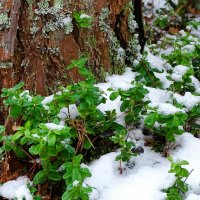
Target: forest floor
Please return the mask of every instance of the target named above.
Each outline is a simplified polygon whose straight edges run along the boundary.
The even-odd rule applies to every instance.
[[[152,148],[153,138],[152,133],[144,133],[144,121],[141,120],[141,124],[137,127],[127,126],[124,120],[125,112],[120,112],[120,107],[122,102],[119,96],[113,101],[109,100],[109,97],[112,92],[107,90],[111,87],[113,91],[121,90],[126,91],[133,87],[132,83],[138,76],[138,72],[132,70],[139,62],[140,57],[134,63],[132,68],[126,68],[124,74],[107,76],[105,83],[99,83],[95,85],[102,91],[107,99],[106,103],[97,107],[103,112],[115,109],[117,113],[117,122],[125,126],[128,130],[127,139],[133,141],[135,145],[143,148],[144,152],[137,156],[132,158],[127,162],[115,161],[116,156],[120,154],[120,150],[106,154],[91,163],[86,165],[93,176],[84,180],[84,184],[93,187],[93,191],[90,195],[90,200],[131,200],[135,199],[146,200],[165,200],[167,195],[163,190],[168,188],[174,184],[177,178],[178,171],[169,173],[174,163],[185,160],[184,167],[189,173],[187,177],[182,179],[183,183],[187,185],[188,189],[185,193],[183,192],[182,199],[189,200],[200,200],[200,143],[199,134],[190,133],[190,129],[186,130],[182,135],[175,135],[175,141],[166,143],[164,149],[161,153]],[[146,55],[145,60],[148,64],[154,75],[161,82],[162,87],[145,86],[149,93],[145,95],[145,99],[150,102],[151,107],[164,115],[175,115],[178,113],[188,113],[194,108],[199,110],[200,100],[200,82],[196,74],[189,74],[190,66],[186,65],[192,62],[193,58],[200,53],[200,16],[191,14],[189,18],[188,24],[184,30],[171,28],[171,35],[168,31],[164,31],[157,30],[161,38],[155,43],[147,44],[145,48]],[[6,198],[14,199],[15,198],[21,199],[22,195],[28,200],[32,199],[31,194],[27,186],[28,177],[20,177],[17,179],[3,184],[0,188],[0,195]],[[164,1],[155,1],[156,5],[153,12],[157,9],[165,6]],[[71,116],[77,116],[77,111],[74,106],[71,110]],[[47,97],[45,102],[49,102],[50,97]],[[161,126],[158,122],[155,126]],[[186,82],[189,76],[190,81]],[[167,158],[172,157],[173,161]],[[171,67],[173,63],[176,67]],[[197,122],[200,126],[199,118]],[[190,86],[193,88],[190,92]]]

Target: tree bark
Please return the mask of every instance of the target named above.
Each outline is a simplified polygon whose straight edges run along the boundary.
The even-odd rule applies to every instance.
[[[99,79],[103,79],[107,71],[116,73],[122,71],[127,60],[126,54],[131,36],[130,29],[128,25],[128,16],[132,11],[128,5],[132,1],[126,0],[93,0],[88,1],[84,0],[75,1],[67,0],[39,0],[4,0],[1,4],[1,13],[7,15],[10,23],[9,27],[3,27],[0,20],[0,89],[4,87],[11,87],[19,81],[25,81],[27,89],[31,90],[39,94],[46,95],[55,91],[59,85],[66,85],[72,81],[78,81],[80,78],[76,70],[68,71],[65,67],[70,64],[72,60],[77,59],[81,56],[86,55],[89,57],[88,67],[92,70]],[[67,34],[62,26],[56,23],[57,20],[62,20],[68,16],[72,17],[72,14],[76,11],[83,11],[84,13],[93,17],[92,27],[88,28],[80,28],[73,17],[73,31]],[[64,6],[59,8],[60,3]],[[47,6],[41,6],[42,3]]]

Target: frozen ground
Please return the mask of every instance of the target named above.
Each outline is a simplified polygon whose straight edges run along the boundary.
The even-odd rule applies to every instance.
[[[149,136],[143,136],[142,129],[136,129],[130,130],[130,134],[136,145],[141,145],[144,149],[144,153],[137,157],[133,157],[128,163],[122,163],[123,169],[123,173],[119,174],[119,162],[114,160],[119,152],[112,152],[103,156],[91,163],[88,167],[92,173],[92,177],[87,179],[85,182],[94,188],[89,200],[164,200],[167,195],[160,190],[171,186],[175,179],[174,175],[169,173],[170,165],[169,161],[159,153],[154,152],[151,148],[144,145]],[[163,90],[154,88],[146,87],[149,91],[145,98],[151,101],[151,106],[158,108],[159,111],[166,114],[173,114],[179,111],[185,112],[191,109],[200,102],[200,96],[195,96],[188,91],[183,95],[170,91],[169,86],[175,81],[180,80],[187,70],[187,66],[178,66],[173,69],[172,74],[172,80],[167,79],[168,73],[172,67],[159,56],[155,56],[148,47],[146,49],[149,53],[147,58],[152,68],[156,69],[160,72],[155,73],[156,77],[163,83]],[[186,132],[182,135],[176,137],[175,148],[167,152],[176,160],[186,160],[190,163],[186,167],[189,171],[193,170],[186,182],[189,186],[189,190],[184,200],[200,200],[200,139],[196,138],[191,134]],[[103,111],[116,109],[118,117],[116,121],[124,125],[124,115],[119,108],[121,104],[120,97],[113,101],[108,100],[110,92],[106,90],[113,87],[113,90],[121,89],[126,90],[134,86],[130,83],[135,79],[136,74],[128,67],[123,75],[114,75],[107,77],[106,82],[97,84],[97,86],[105,92],[105,97],[108,99],[106,104],[99,105],[99,109]],[[32,200],[33,198],[27,186],[28,183],[31,184],[27,177],[20,177],[17,179],[6,183],[0,186],[0,196],[10,199],[15,199],[22,200],[23,196],[27,200]],[[56,125],[51,123],[45,124],[49,129],[62,128],[64,125],[62,119],[65,118],[65,107],[58,113],[61,120],[61,125]],[[164,1],[160,0],[149,0],[144,3],[153,2],[155,5],[154,10],[165,6]],[[196,92],[200,92],[200,83],[195,77],[191,77],[193,85],[195,86]],[[73,105],[70,109],[70,113],[72,117],[77,117],[77,109]],[[178,102],[185,106],[182,109],[176,108],[172,103],[174,99]],[[183,50],[190,51],[196,39],[191,39],[191,45],[183,48]],[[43,101],[44,106],[48,109],[47,103],[53,100],[53,95]],[[170,46],[166,49],[162,49],[161,52],[166,53],[170,53],[173,49]],[[200,26],[198,30],[193,30],[190,32],[199,38]],[[174,39],[175,36],[168,36]],[[195,21],[200,21],[198,17]]]

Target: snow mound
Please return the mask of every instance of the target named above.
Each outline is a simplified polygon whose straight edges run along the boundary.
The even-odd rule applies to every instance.
[[[29,181],[27,177],[19,177],[15,180],[9,181],[5,183],[1,186],[0,187],[0,196],[1,196],[8,199],[15,199],[21,200],[25,198],[27,200],[33,200],[33,198],[28,188],[27,189],[27,184]]]

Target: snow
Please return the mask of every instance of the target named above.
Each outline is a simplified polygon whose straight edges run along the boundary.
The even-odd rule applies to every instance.
[[[112,82],[111,87],[112,89],[116,90],[120,89],[126,91],[130,89],[130,88],[134,86],[128,82],[124,81],[117,81],[113,83]]]
[[[193,107],[198,105],[199,102],[200,104],[200,96],[195,96],[190,93],[192,92],[186,92],[182,97],[181,95],[176,93],[177,94],[173,94],[174,99],[179,103],[183,105],[189,110],[193,108]]]
[[[199,158],[200,146],[200,142],[199,138],[195,138],[194,136],[189,133],[185,133],[184,135],[180,136],[179,137],[177,140],[178,141],[177,143],[179,146],[176,151],[172,153],[172,157],[175,159],[183,160],[187,160],[189,163],[189,165],[185,167],[190,171],[193,169],[194,169],[191,174],[187,180],[188,185],[189,183],[190,188],[195,194],[200,195],[200,178],[199,180],[200,174],[200,159],[196,159]]]
[[[108,91],[108,88],[112,88],[114,90],[120,89],[125,90],[127,90],[134,86],[130,83],[134,80],[135,76],[135,73],[131,71],[133,70],[130,68],[126,68],[124,73],[121,75],[115,75],[107,76],[106,79],[106,83],[99,83],[94,86],[96,86],[100,88],[100,90],[104,91],[104,92],[103,96],[107,99],[105,104],[101,104],[98,106],[98,110],[99,109],[103,112],[110,110],[111,112],[114,108],[116,111],[117,115],[117,119],[116,121],[121,124],[124,125],[124,112],[123,114],[120,110],[120,106],[122,102],[120,101],[120,97],[119,97],[113,101],[110,100],[109,97],[112,92],[113,91]]]
[[[171,77],[174,81],[179,82],[183,81],[182,76],[190,69],[187,67],[182,65],[178,65],[174,67],[176,68],[173,69],[173,72],[171,76]]]
[[[184,200],[200,200],[200,195],[193,194],[189,194],[187,198]]]
[[[194,89],[198,91],[200,88],[200,82],[196,77],[192,76],[190,76],[190,77],[192,81],[192,85],[196,88]]]
[[[156,56],[155,56],[150,52],[148,52],[148,54],[147,59],[153,69],[156,69],[161,72],[163,71],[163,66],[165,63],[160,57]]]
[[[181,52],[182,51],[185,53],[189,53],[190,52],[191,53],[195,51],[195,46],[191,44],[187,45],[181,48]]]
[[[161,103],[160,105],[159,103],[158,112],[165,115],[167,115],[174,114],[178,112],[183,112],[183,110],[177,108],[171,104],[167,103]]]
[[[172,102],[171,98],[172,94],[172,92],[170,91],[164,90],[153,88],[147,87],[147,88],[149,92],[146,96],[145,99],[145,100],[149,100],[153,103],[157,103],[159,105],[161,103]]]
[[[80,17],[81,19],[85,18],[89,18],[88,19],[92,18],[92,17],[86,14],[81,14]]]
[[[52,123],[46,123],[45,125],[48,129],[53,130],[60,130],[66,127],[63,125],[59,125]]]
[[[61,109],[58,115],[59,118],[61,119],[65,119],[69,117],[70,115],[70,118],[74,119],[79,115],[78,112],[76,105],[69,105],[69,108],[64,107],[62,108]]]
[[[0,187],[0,196],[1,196],[8,199],[13,199],[15,198],[19,200],[23,200],[25,198],[27,200],[33,200],[33,198],[28,188],[27,187],[27,183],[29,183],[29,181],[27,177],[19,177],[15,180],[12,180],[5,183],[1,186]]]
[[[154,72],[156,73],[154,73],[157,78],[162,82],[164,90],[165,89],[170,87],[170,86],[173,82],[167,79],[168,74],[166,72],[160,73]]]
[[[79,180],[78,182],[77,180],[72,183],[72,184],[74,187],[78,186],[79,182]]]
[[[49,106],[48,108],[47,104],[52,102],[54,98],[54,95],[52,95],[45,97],[45,98],[42,102],[42,104],[46,110],[49,110]]]
[[[175,179],[174,175],[168,172],[170,168],[170,164],[168,160],[160,155],[162,154],[154,152],[148,147],[144,147],[144,153],[138,157],[133,157],[128,165],[123,164],[123,174],[119,174],[118,168],[120,163],[114,160],[118,154],[117,152],[113,152],[102,156],[97,160],[88,166],[92,174],[91,178],[86,179],[85,183],[90,185],[95,188],[92,193],[90,197],[91,200],[120,200],[124,199],[127,200],[131,200],[134,198],[144,200],[164,200],[166,197],[165,193],[161,192],[162,188],[167,188],[172,185]],[[186,167],[190,172],[193,168],[194,170],[189,177],[185,183],[189,184],[190,191],[187,193],[186,200],[199,200],[200,194],[200,160],[198,159],[200,150],[200,140],[189,133],[186,133],[181,136],[177,136],[176,150],[171,150],[170,152],[174,160],[186,160],[190,163]],[[140,137],[140,140],[143,140],[143,137]],[[140,145],[144,142],[140,141]]]
[[[126,68],[124,74],[120,75],[114,75],[116,74],[106,77],[106,81],[110,83],[111,84],[113,84],[120,81],[123,81],[127,83],[131,83],[135,78],[135,76],[136,76],[134,72],[133,73],[131,68]]]

